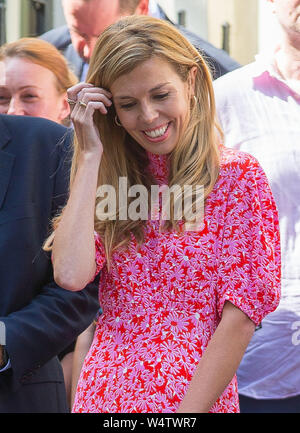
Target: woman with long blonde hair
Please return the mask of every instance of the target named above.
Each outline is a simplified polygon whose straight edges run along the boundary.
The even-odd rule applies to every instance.
[[[56,282],[67,290],[81,290],[100,271],[99,300],[103,313],[99,316],[93,342],[84,363],[78,384],[73,412],[237,412],[239,408],[235,372],[255,328],[264,316],[276,308],[279,296],[280,262],[276,207],[265,176],[257,162],[249,155],[225,149],[221,144],[222,134],[217,124],[210,72],[203,59],[188,41],[170,24],[153,18],[131,16],[109,27],[99,38],[91,60],[87,81],[71,88],[68,93],[75,132],[74,151],[68,204],[54,222],[54,231],[44,248],[51,248]]]

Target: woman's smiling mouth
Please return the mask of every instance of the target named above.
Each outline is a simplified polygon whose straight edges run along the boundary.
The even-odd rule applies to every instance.
[[[168,123],[155,128],[142,131],[143,133],[149,140],[154,142],[161,141],[165,140],[167,138],[169,130],[169,125],[170,127],[171,122],[168,122]]]

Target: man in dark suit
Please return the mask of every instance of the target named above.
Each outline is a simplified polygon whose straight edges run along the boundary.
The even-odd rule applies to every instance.
[[[98,37],[104,30],[107,27],[118,20],[123,16],[135,14],[141,14],[145,15],[150,14],[149,7],[149,0],[120,0],[113,2],[110,0],[62,0],[63,9],[67,25],[52,30],[42,35],[41,38],[46,40],[58,48],[64,55],[73,69],[79,80],[84,81],[87,72],[89,60]],[[213,77],[216,78],[241,66],[224,51],[215,47],[195,34],[183,28],[178,26],[180,30],[203,55],[211,66]],[[158,13],[154,15],[171,22],[161,7],[157,6]]]
[[[22,413],[27,412],[68,412],[62,369],[57,356],[62,351],[92,322],[98,309],[97,290],[96,284],[91,284],[81,292],[72,292],[64,290],[54,283],[50,256],[41,247],[49,232],[51,219],[65,203],[68,189],[70,154],[69,145],[71,132],[62,126],[44,119],[22,116],[0,115],[0,322],[0,412]]]

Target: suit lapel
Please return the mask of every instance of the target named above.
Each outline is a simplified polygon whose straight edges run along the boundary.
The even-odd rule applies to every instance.
[[[13,154],[6,152],[4,149],[7,144],[11,139],[11,135],[9,131],[6,127],[0,115],[0,210],[2,206],[5,198],[5,197],[11,176],[15,158]]]

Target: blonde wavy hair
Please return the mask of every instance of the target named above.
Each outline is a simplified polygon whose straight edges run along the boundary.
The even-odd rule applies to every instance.
[[[117,78],[132,71],[136,67],[156,55],[170,64],[185,83],[188,79],[190,70],[196,65],[197,69],[195,85],[195,94],[197,102],[192,98],[189,116],[177,146],[170,156],[169,187],[173,185],[204,185],[205,200],[213,188],[219,173],[219,159],[218,144],[222,133],[216,121],[215,104],[210,70],[201,55],[181,34],[174,26],[162,20],[145,16],[129,16],[108,27],[99,38],[94,49],[89,68],[87,82],[108,90]],[[119,177],[127,177],[129,187],[138,184],[146,186],[148,192],[155,180],[146,175],[145,168],[148,163],[147,153],[124,129],[116,125],[115,120],[116,111],[112,105],[105,117],[97,111],[94,116],[95,123],[99,131],[104,150],[98,174],[98,187],[102,185],[112,185],[117,193],[117,204],[118,196]],[[95,229],[99,234],[104,245],[108,262],[113,250],[128,244],[133,234],[139,245],[144,241],[144,221],[120,220],[99,220],[95,214]],[[70,183],[71,188],[78,166],[79,146],[75,137]],[[165,225],[167,229],[178,230],[178,222],[171,211],[170,219]],[[60,216],[54,220],[54,230],[59,222]],[[96,199],[95,208],[100,200]]]

